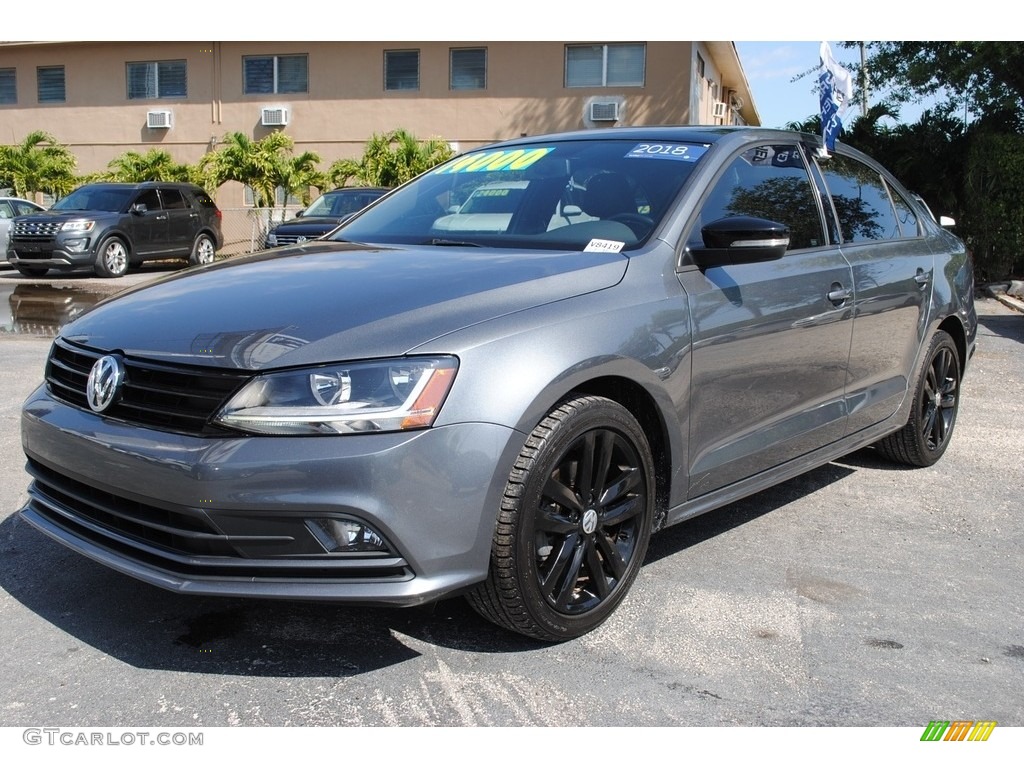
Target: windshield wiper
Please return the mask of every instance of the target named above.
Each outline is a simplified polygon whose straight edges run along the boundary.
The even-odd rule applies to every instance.
[[[477,243],[462,241],[450,240],[446,239],[435,238],[426,243],[427,244],[435,246],[451,246],[474,247],[482,247]]]

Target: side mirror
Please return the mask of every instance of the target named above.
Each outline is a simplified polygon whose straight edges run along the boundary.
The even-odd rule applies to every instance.
[[[947,228],[952,227],[956,225],[956,221],[951,217],[943,215],[939,217],[939,223],[941,227]]]
[[[138,202],[133,204],[129,209],[132,214],[141,215],[147,212],[148,208],[145,203]]]
[[[693,261],[701,268],[768,261],[780,259],[789,247],[791,233],[786,225],[765,219],[746,216],[734,216],[716,220],[702,227],[701,232],[704,246],[689,248]]]

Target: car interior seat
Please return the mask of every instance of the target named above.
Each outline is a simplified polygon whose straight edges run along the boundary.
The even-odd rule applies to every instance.
[[[581,200],[581,207],[585,213],[596,218],[607,219],[619,214],[632,213],[637,214],[636,202],[629,181],[623,174],[609,172],[599,174],[590,179]]]

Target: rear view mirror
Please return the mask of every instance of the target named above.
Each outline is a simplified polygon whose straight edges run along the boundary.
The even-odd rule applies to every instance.
[[[775,260],[781,258],[789,247],[790,235],[787,225],[765,219],[746,216],[733,216],[714,221],[704,226],[701,230],[704,247],[690,247],[691,257],[700,268]]]

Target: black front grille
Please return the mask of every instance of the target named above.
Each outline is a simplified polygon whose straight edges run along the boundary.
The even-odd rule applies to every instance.
[[[183,367],[125,357],[123,361],[125,370],[124,382],[120,399],[104,412],[104,416],[136,424],[187,434],[205,434],[220,431],[209,423],[211,418],[251,374],[243,372],[194,367]],[[55,398],[84,409],[89,408],[86,396],[86,383],[94,362],[107,353],[74,345],[59,338],[53,345],[46,369],[46,380],[49,391]]]

